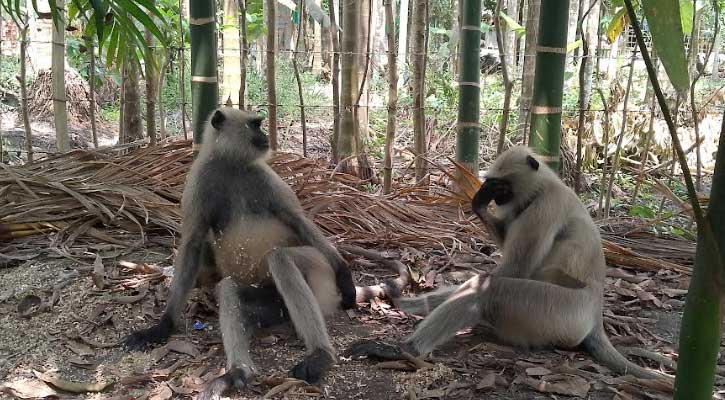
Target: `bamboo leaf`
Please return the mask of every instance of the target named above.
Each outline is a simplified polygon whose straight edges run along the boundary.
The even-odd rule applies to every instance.
[[[119,38],[119,30],[116,22],[115,21],[111,28],[111,32],[109,36],[109,42],[108,47],[106,51],[106,64],[109,69],[113,64],[113,62],[116,58],[116,52],[118,44]]]
[[[693,4],[691,0],[680,0],[680,16],[682,25],[683,33],[686,35],[691,35],[693,27],[693,15],[694,9]]]
[[[524,36],[526,32],[525,28],[519,24],[505,13],[502,10],[499,15],[506,23],[510,30],[514,31],[517,37],[518,38]]]
[[[582,41],[581,39],[567,45],[566,52],[569,53],[574,50],[582,46]]]
[[[653,44],[674,87],[681,93],[689,89],[689,78],[684,43],[684,36],[682,30],[682,21],[680,13],[680,0],[643,0],[642,3],[644,11],[652,37]]]
[[[609,43],[612,44],[623,31],[628,21],[627,13],[626,8],[620,8],[615,14],[609,24],[607,28],[606,35]]]
[[[107,7],[104,7],[102,0],[90,0],[91,5],[93,9],[95,28],[98,39],[99,44],[102,42],[104,30],[104,18],[107,11]]]
[[[164,43],[166,42],[165,36],[158,27],[156,23],[142,10],[132,1],[126,0],[118,0],[122,7],[144,26],[144,28],[148,29],[156,38]],[[133,25],[133,29],[136,29],[135,25],[129,18],[129,22]],[[142,43],[144,42],[142,39]]]

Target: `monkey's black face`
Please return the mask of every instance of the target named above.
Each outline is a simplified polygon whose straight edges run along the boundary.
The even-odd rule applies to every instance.
[[[473,209],[478,209],[486,206],[493,200],[500,206],[510,202],[513,198],[513,191],[510,183],[508,180],[501,178],[487,178],[484,182],[481,187],[472,200]]]
[[[251,140],[252,145],[259,150],[265,151],[269,149],[269,140],[267,136],[263,133],[260,130],[260,133],[253,136]]]

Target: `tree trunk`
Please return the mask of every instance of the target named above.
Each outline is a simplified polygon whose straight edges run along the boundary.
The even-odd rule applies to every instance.
[[[407,51],[409,8],[409,0],[400,0],[399,21],[399,37],[398,42],[399,46],[398,57],[399,61],[398,66],[399,67],[398,74],[398,81],[397,86],[402,88],[404,77],[405,79],[407,64]]]
[[[536,64],[536,45],[537,41],[541,0],[528,0],[528,6],[527,15],[524,60],[518,118],[517,125],[517,130],[524,138],[528,138],[529,120]]]
[[[312,70],[313,74],[319,76],[321,72],[322,62],[322,28],[321,24],[315,21],[313,24],[313,47]],[[321,6],[321,0],[314,0],[317,5]]]
[[[501,154],[505,145],[505,141],[508,129],[508,123],[510,108],[510,104],[513,87],[509,67],[513,69],[515,58],[504,54],[505,49],[509,49],[513,52],[513,47],[507,45],[506,40],[509,40],[515,44],[515,37],[505,34],[503,27],[505,24],[504,18],[500,17],[504,0],[498,0],[495,13],[498,19],[495,23],[497,45],[501,62],[502,76],[504,91],[504,96],[501,119],[499,126],[499,138],[497,148],[497,154]]]
[[[266,48],[267,60],[266,69],[267,91],[268,113],[268,130],[270,142],[270,146],[272,150],[277,150],[278,141],[277,132],[277,108],[276,85],[275,69],[276,37],[276,0],[266,0],[267,34]]]
[[[23,124],[25,132],[25,141],[27,157],[27,162],[32,164],[34,156],[32,144],[32,133],[29,116],[27,89],[26,85],[27,77],[27,67],[28,29],[27,16],[24,17],[24,25],[18,27],[20,31],[20,83],[22,115]]]
[[[689,64],[690,76],[693,77],[697,74],[697,64],[700,39],[700,23],[703,7],[698,12],[697,5],[697,0],[693,0],[693,12],[692,31],[690,37],[690,43],[688,51]]]
[[[515,69],[516,61],[515,57],[516,51],[516,34],[513,30],[505,29],[501,32],[505,35],[504,44],[505,47],[503,52],[506,56],[506,63],[513,72]],[[501,10],[505,5],[505,13],[516,22],[518,15],[518,0],[505,0],[505,3],[501,5]],[[502,23],[502,29],[507,24],[500,18],[497,20]],[[496,17],[499,17],[499,14],[495,14]]]
[[[298,60],[300,53],[295,53],[292,58],[293,68],[298,90],[298,97],[300,104],[300,118],[303,142],[303,157],[307,157],[307,133],[304,100],[302,84],[299,71]],[[297,3],[299,15],[298,31],[296,41],[296,48],[299,50],[302,41],[304,20],[304,5],[303,0],[299,0]]]
[[[338,163],[340,159],[338,152],[338,146],[340,134],[341,121],[340,106],[341,102],[340,93],[340,46],[339,33],[337,21],[337,11],[334,0],[329,0],[331,24],[328,33],[332,45],[333,51],[331,71],[331,79],[333,94],[333,132],[331,140],[331,158],[334,163]]]
[[[240,54],[240,76],[239,99],[239,109],[246,109],[246,101],[245,96],[246,92],[247,78],[248,46],[247,34],[246,13],[246,0],[238,0],[239,14],[238,21],[239,19],[240,47],[239,46]]]
[[[460,73],[459,86],[459,102],[457,122],[456,160],[466,168],[478,175],[479,140],[480,128],[479,120],[480,110],[480,51],[481,33],[480,29],[481,11],[481,2],[476,0],[460,0],[462,4],[462,21],[460,37],[459,69]]]
[[[561,110],[564,80],[569,0],[541,0],[540,20],[547,22],[539,25],[539,32],[537,41],[536,66],[531,114],[531,131],[529,139],[529,144],[547,163],[555,171],[559,172],[560,160]]]
[[[124,143],[130,143],[143,138],[143,127],[141,115],[141,101],[139,89],[139,67],[136,60],[129,57],[125,61],[123,84],[124,88],[123,117]]]
[[[156,145],[156,119],[155,115],[156,107],[156,101],[158,90],[157,64],[159,60],[156,60],[155,53],[153,48],[154,40],[150,31],[146,28],[145,33],[145,39],[147,46],[146,52],[145,69],[146,97],[146,112],[147,134],[151,145]],[[156,0],[151,0],[149,4],[155,5]]]
[[[181,99],[181,115],[183,135],[185,140],[188,140],[187,119],[185,85],[185,52],[184,27],[183,19],[184,11],[183,13],[185,1],[179,0],[179,37],[180,41],[179,45],[179,69],[180,73],[179,82],[179,92]]]
[[[52,0],[63,15],[57,20],[57,24],[53,23],[52,39],[53,43],[52,52],[52,83],[54,122],[56,133],[56,144],[58,151],[65,152],[70,150],[70,145],[68,133],[66,96],[65,89],[65,46],[64,42],[65,36],[65,0]]]
[[[578,35],[582,43],[582,54],[578,77],[579,83],[579,112],[577,129],[576,160],[574,186],[577,193],[581,192],[582,153],[584,128],[586,118],[586,114],[589,108],[591,93],[591,74],[593,69],[590,59],[590,41],[589,30],[585,28],[588,15],[593,9],[593,4],[587,2],[580,5],[580,12],[581,16],[577,24]],[[597,3],[598,0],[591,0]],[[585,11],[581,9],[586,7]]]
[[[358,154],[357,138],[359,137],[359,126],[355,118],[354,106],[359,86],[359,76],[358,72],[359,62],[359,51],[358,40],[360,19],[359,15],[362,1],[348,2],[342,10],[342,43],[341,84],[340,105],[341,119],[337,146],[338,152],[337,156],[341,163],[349,164],[352,159],[348,159]],[[356,174],[352,165],[343,165],[342,169]]]
[[[92,137],[94,145],[94,148],[98,148],[97,128],[95,110],[96,105],[95,94],[95,82],[96,78],[95,67],[95,52],[94,39],[92,38],[86,40],[87,46],[87,51],[89,55],[89,109],[90,113]]]
[[[169,66],[171,62],[171,50],[167,50],[164,58],[164,62],[158,75],[157,92],[157,99],[159,118],[159,132],[160,140],[165,140],[167,136],[166,125],[166,114],[165,107],[163,99],[163,93],[165,81],[165,77]]]
[[[240,91],[240,83],[241,77],[239,72],[241,67],[241,59],[239,51],[243,47],[240,42],[239,21],[239,8],[237,1],[243,0],[223,0],[223,23],[224,29],[221,29],[222,41],[222,56],[223,60],[222,68],[221,99],[231,99],[233,104],[241,104],[241,99],[238,98]],[[237,96],[236,99],[231,96]]]
[[[358,59],[359,88],[355,104],[356,119],[359,127],[360,138],[368,139],[369,123],[368,111],[369,109],[369,82],[371,78],[370,62],[371,62],[370,52],[371,38],[371,21],[370,4],[371,0],[360,0],[360,6],[359,17],[358,52],[364,52],[364,56],[361,55]]]
[[[427,174],[427,161],[423,158],[427,153],[425,113],[425,63],[426,57],[425,38],[427,6],[427,0],[415,0],[413,12],[412,31],[412,57],[411,57],[413,72],[413,117],[414,139],[414,146],[416,154],[415,169],[416,181],[419,185]]]
[[[191,72],[193,143],[196,150],[203,141],[202,137],[206,122],[213,111],[218,105],[217,63],[215,13],[215,2],[210,2],[203,0],[190,0],[189,7],[190,17],[189,21],[191,45]]]
[[[3,30],[4,26],[3,25],[3,21],[2,10],[0,7],[0,70],[2,70],[2,56]],[[2,118],[1,109],[0,111],[0,164],[4,164],[4,155],[2,123],[1,124]]]
[[[395,23],[393,5],[394,0],[384,0],[385,13],[386,19],[386,29],[388,45],[388,67],[389,75],[388,110],[384,162],[384,175],[383,190],[384,194],[389,194],[392,189],[392,172],[393,168],[392,155],[394,147],[397,113],[397,68],[395,34]]]

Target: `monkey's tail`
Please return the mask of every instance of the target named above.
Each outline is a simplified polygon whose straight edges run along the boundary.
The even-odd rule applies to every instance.
[[[631,362],[618,351],[614,347],[607,336],[602,325],[601,324],[584,339],[581,345],[588,352],[599,362],[616,372],[625,375],[632,375],[639,378],[671,381],[671,377],[663,374],[648,370]]]
[[[398,277],[394,279],[388,279],[383,283],[375,285],[363,286],[356,286],[356,303],[367,302],[376,297],[383,299],[391,299],[397,307],[397,300],[402,296],[402,290],[410,284],[410,274],[407,267],[403,263],[398,260],[388,259],[378,252],[350,245],[339,245],[338,249],[348,253],[366,258],[380,263],[384,265],[392,271],[398,274]]]

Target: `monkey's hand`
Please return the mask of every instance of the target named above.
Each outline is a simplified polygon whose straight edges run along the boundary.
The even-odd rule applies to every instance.
[[[134,332],[125,338],[124,345],[127,349],[136,350],[141,349],[150,344],[158,344],[166,341],[171,334],[174,326],[173,321],[164,315],[157,324],[149,328]]]
[[[502,205],[510,201],[514,197],[510,183],[506,180],[495,178],[487,178],[484,182],[472,200],[472,209],[478,214],[483,213],[492,199],[499,205]]]
[[[364,340],[353,343],[346,352],[346,355],[353,358],[358,359],[365,357],[382,360],[404,360],[411,356],[416,357],[418,352],[411,346],[405,343],[403,343],[396,345],[386,343],[381,341],[367,340]]]
[[[336,284],[341,293],[341,305],[342,309],[351,309],[356,307],[356,290],[349,267],[346,261],[340,256],[338,260],[336,260],[335,270],[336,276]]]
[[[245,366],[241,367],[235,367],[230,370],[210,383],[201,394],[200,393],[196,400],[216,400],[221,398],[223,394],[231,389],[242,390],[252,381],[254,374],[252,370],[248,367]]]

